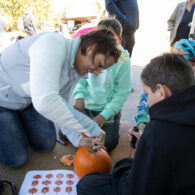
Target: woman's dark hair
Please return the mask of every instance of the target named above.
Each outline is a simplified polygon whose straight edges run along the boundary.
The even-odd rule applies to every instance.
[[[104,19],[99,22],[97,26],[98,27],[103,27],[113,30],[115,33],[119,38],[120,40],[121,38],[123,29],[122,28],[121,24],[118,20],[113,18],[108,18],[110,19]]]
[[[96,54],[99,53],[100,53],[106,56],[113,56],[116,62],[118,62],[117,61],[121,54],[121,50],[119,48],[119,42],[118,38],[115,34],[114,32],[109,29],[105,28],[98,28],[96,29],[91,31],[84,35],[82,35],[80,36],[81,40],[81,44],[80,45],[81,49],[81,53],[82,55],[86,55],[86,51],[87,47],[92,46],[90,45],[95,45],[95,47],[93,51],[93,56],[92,60],[94,60]]]
[[[155,92],[157,88],[157,84],[160,84],[165,85],[171,90],[172,94],[174,94],[191,86],[195,84],[194,74],[192,68],[190,64],[185,58],[183,55],[170,53],[166,53],[162,55],[157,57],[156,57],[150,61],[150,62],[143,70],[141,76],[142,82],[147,86],[151,88],[152,92]]]

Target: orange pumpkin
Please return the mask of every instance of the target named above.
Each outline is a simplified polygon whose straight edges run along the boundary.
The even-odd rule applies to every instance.
[[[96,172],[102,172],[109,173],[111,170],[112,166],[112,162],[110,157],[106,151],[102,148],[100,150],[96,151],[92,149],[89,147],[80,147],[77,151],[74,158],[74,170],[78,177],[81,178],[85,175],[89,173]]]

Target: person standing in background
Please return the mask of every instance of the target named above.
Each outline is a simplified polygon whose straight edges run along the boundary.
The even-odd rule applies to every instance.
[[[195,39],[195,11],[194,11],[192,19],[191,28],[190,27],[189,39]]]
[[[174,43],[180,40],[181,39],[188,39],[189,34],[190,32],[190,28],[194,11],[195,4],[194,3],[195,1],[193,0],[187,0],[187,1],[179,3],[176,7],[174,11],[170,17],[167,22],[168,24],[168,31],[171,31],[170,36],[170,42],[171,48],[173,47]]]
[[[122,37],[122,41],[121,45],[122,45],[124,49],[128,50],[130,57],[131,57],[133,49],[135,42],[134,34],[136,30],[139,26],[139,13],[138,9],[137,0],[105,0],[106,8],[106,9],[111,16],[116,16],[116,17],[120,22],[122,26],[123,30]]]
[[[23,18],[23,22],[24,30],[28,36],[32,36],[32,35],[36,34],[36,30],[35,17],[34,17],[32,8],[29,8],[25,14],[24,14]]]

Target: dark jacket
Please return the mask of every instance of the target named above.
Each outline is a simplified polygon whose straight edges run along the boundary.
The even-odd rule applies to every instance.
[[[195,195],[195,85],[162,101],[152,106],[149,111],[151,120],[146,127],[138,145],[134,161],[131,159],[124,159],[118,162],[113,169],[112,176],[113,185],[117,193],[117,194],[128,195]]]
[[[116,15],[116,18],[121,22],[123,29],[124,32],[127,33],[131,33],[135,31],[138,28],[139,24],[139,14],[138,9],[137,0],[105,0],[106,6],[106,10],[108,11],[109,15]]]

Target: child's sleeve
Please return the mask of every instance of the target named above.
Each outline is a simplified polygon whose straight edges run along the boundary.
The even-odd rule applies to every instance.
[[[79,99],[80,98],[84,99],[87,93],[87,89],[88,83],[86,79],[85,78],[81,78],[83,79],[80,79],[74,89],[73,94],[75,99]]]
[[[148,123],[149,119],[148,112],[149,108],[147,102],[147,95],[143,92],[140,97],[139,105],[137,107],[137,117],[136,115],[135,119],[137,123],[138,126],[141,123]]]
[[[132,88],[132,82],[131,71],[130,60],[129,58],[125,58],[123,64],[117,65],[115,67],[120,66],[120,69],[116,77],[116,79],[114,82],[115,84],[113,88],[114,88],[114,94],[111,101],[105,105],[104,109],[100,114],[107,120],[112,116],[113,116],[118,113],[119,113],[122,108],[124,103],[129,95]]]

